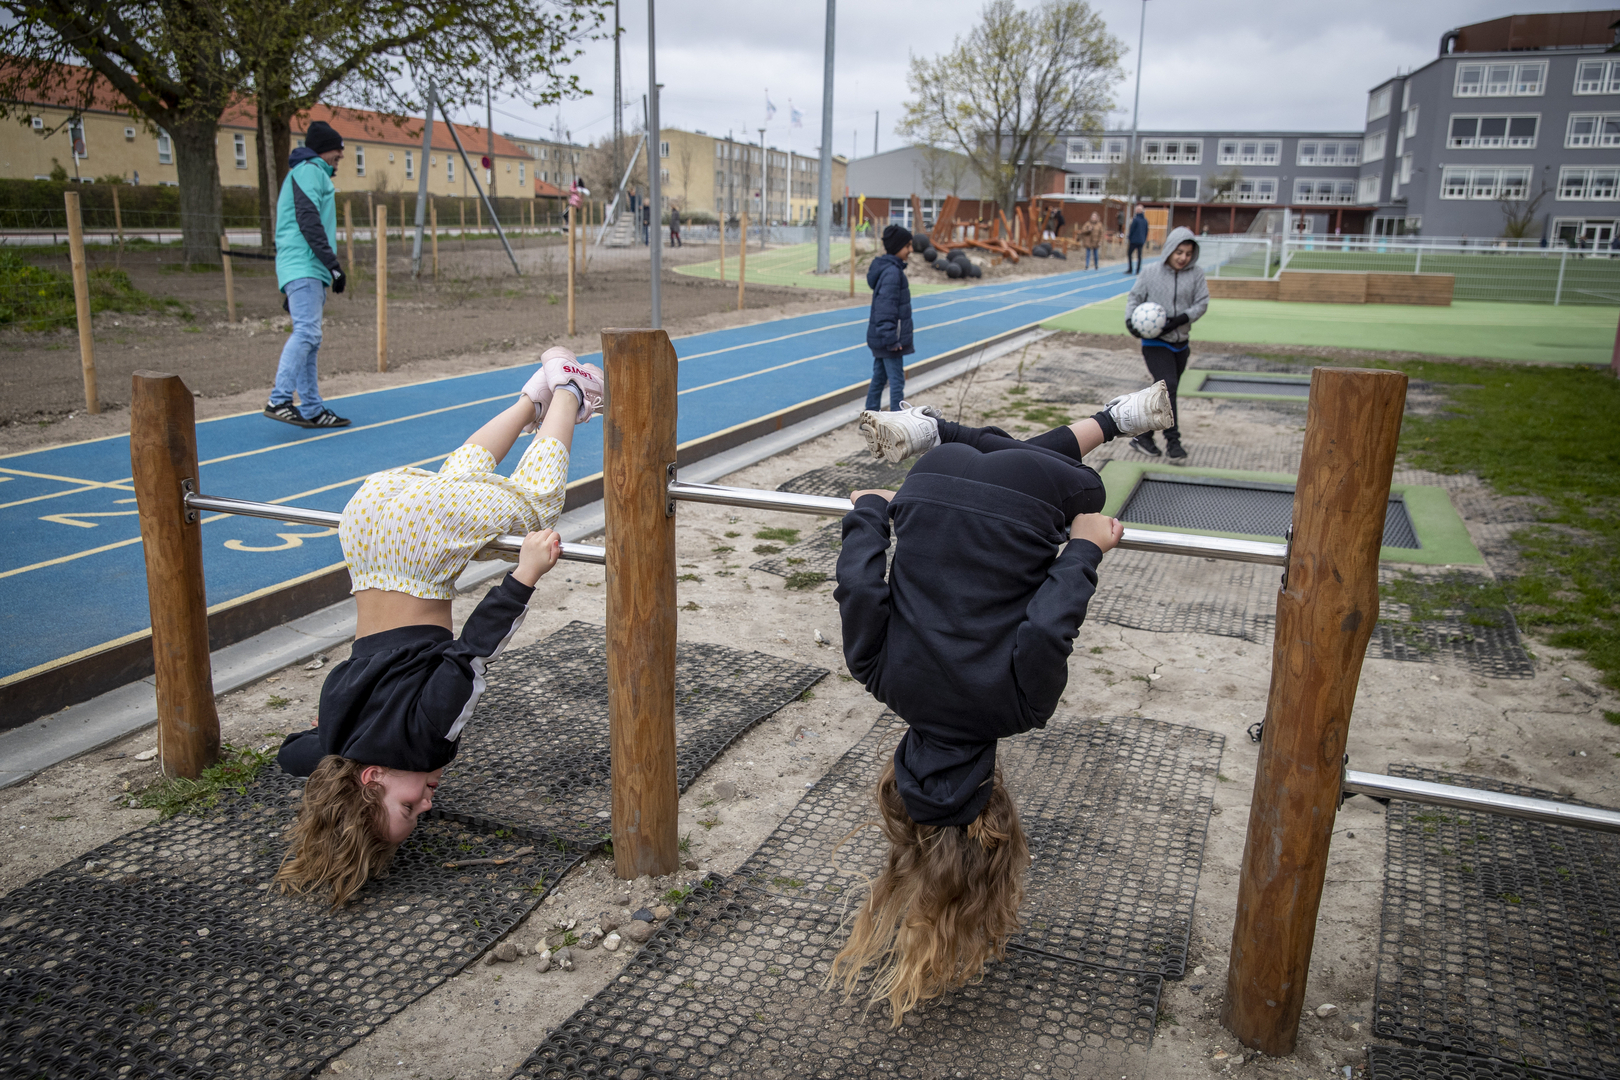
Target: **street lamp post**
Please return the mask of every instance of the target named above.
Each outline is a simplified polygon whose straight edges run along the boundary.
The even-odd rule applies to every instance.
[[[1143,48],[1145,41],[1145,17],[1147,0],[1142,0],[1142,7],[1139,31],[1138,58],[1136,68],[1132,129],[1129,155],[1127,161],[1127,185],[1126,198],[1128,211],[1132,210],[1135,204],[1134,181],[1134,163],[1136,158],[1141,77],[1143,62]]]
[[[649,221],[651,328],[661,329],[661,137],[659,111],[660,86],[656,76],[656,60],[654,0],[647,0],[649,80],[651,91],[648,98],[648,133]]]
[[[761,251],[765,249],[766,227],[766,220],[768,216],[768,157],[765,140],[766,127],[759,128],[761,153],[761,206],[760,225]]]
[[[820,156],[818,182],[817,227],[817,274],[830,273],[831,185],[834,53],[835,0],[826,0],[826,30],[824,52],[824,80]]]

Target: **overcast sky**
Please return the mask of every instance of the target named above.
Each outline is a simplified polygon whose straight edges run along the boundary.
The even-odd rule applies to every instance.
[[[1361,129],[1367,89],[1401,69],[1417,68],[1435,58],[1441,33],[1450,28],[1514,13],[1578,9],[1568,1],[1510,0],[1511,6],[1475,0],[1360,0],[1353,4],[1281,0],[1147,0],[1140,122],[1141,128]],[[658,77],[663,84],[662,125],[756,139],[763,124],[770,144],[808,153],[819,145],[825,12],[823,0],[665,0],[657,5]],[[879,149],[893,149],[905,143],[893,130],[903,111],[909,55],[937,56],[978,20],[983,0],[842,0],[836,37],[833,150],[863,157],[872,153],[876,112]],[[520,134],[550,135],[559,119],[576,141],[587,142],[611,131],[613,54],[610,40],[588,42],[574,69],[593,95],[539,111],[519,101],[496,101],[495,128]],[[648,82],[646,0],[621,0],[622,60],[627,129],[638,117]],[[1093,5],[1126,48],[1109,126],[1129,127],[1142,0],[1093,0]],[[791,128],[790,104],[802,113],[802,128]],[[777,112],[766,121],[766,91]]]

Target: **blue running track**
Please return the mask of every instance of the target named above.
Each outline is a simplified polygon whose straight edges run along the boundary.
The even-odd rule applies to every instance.
[[[148,606],[126,435],[0,458],[0,687],[147,631]],[[432,467],[517,394],[530,369],[507,368],[349,396],[338,406],[353,426],[330,432],[304,431],[251,413],[199,423],[200,488],[206,493],[340,511],[367,474],[404,464]],[[864,380],[870,374],[865,308],[848,308],[680,338],[678,441],[685,443]],[[1120,294],[1130,283],[1116,272],[1070,272],[1016,284],[984,285],[914,300],[916,362]],[[210,609],[325,572],[343,562],[336,531],[221,515],[205,518],[202,539]],[[601,471],[601,423],[577,431],[569,476],[575,481]]]

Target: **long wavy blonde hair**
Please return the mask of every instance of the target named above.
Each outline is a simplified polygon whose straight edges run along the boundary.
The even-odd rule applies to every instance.
[[[370,878],[384,876],[399,846],[383,838],[380,827],[385,792],[381,784],[361,782],[362,763],[333,754],[323,758],[307,781],[296,820],[286,831],[289,847],[275,879],[284,894],[325,893],[335,909],[344,906]]]
[[[864,972],[872,967],[869,1003],[888,1002],[895,1028],[911,1008],[980,977],[988,959],[1004,957],[1007,939],[1017,930],[1024,875],[1030,861],[1027,841],[999,768],[995,772],[991,797],[977,819],[965,826],[922,826],[911,820],[898,793],[892,755],[876,785],[879,825],[890,845],[886,864],[857,915],[850,938],[834,960],[827,981],[830,986],[841,982],[846,998],[855,997]]]

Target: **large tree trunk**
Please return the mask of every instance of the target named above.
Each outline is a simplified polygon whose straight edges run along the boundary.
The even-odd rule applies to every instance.
[[[218,114],[192,115],[167,128],[174,144],[179,182],[183,258],[188,263],[219,263],[222,226],[222,191],[217,161]]]
[[[281,187],[289,170],[287,163],[291,148],[290,115],[279,109],[267,108],[261,103],[256,133],[256,143],[263,168],[261,168],[259,205],[261,224],[262,246],[267,250],[274,249],[276,225],[275,213]],[[266,138],[270,141],[267,154]]]

